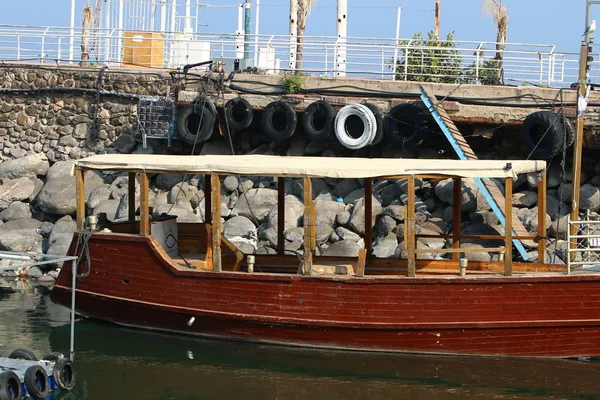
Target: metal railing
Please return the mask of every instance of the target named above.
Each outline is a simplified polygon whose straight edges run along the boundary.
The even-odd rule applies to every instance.
[[[496,55],[496,42],[454,41],[454,47],[441,46],[423,46],[421,41],[413,39],[363,38],[311,37],[304,37],[302,66],[296,69],[305,73],[326,76],[347,76],[410,80],[481,83],[501,77],[504,82],[514,84],[528,83],[547,86],[567,85],[577,81],[578,55],[573,53],[557,53],[553,45],[508,43],[503,51],[503,63],[501,71],[497,69],[494,59]],[[13,61],[79,64],[86,52],[89,56],[88,63],[108,65],[130,64],[161,68],[173,68],[218,57],[234,59],[253,58],[245,64],[274,73],[294,70],[294,65],[290,63],[290,37],[286,35],[242,35],[217,33],[139,32],[99,29],[90,30],[85,36],[80,28],[71,33],[71,28],[4,25],[0,25],[0,61]],[[592,79],[599,64],[596,60],[592,66]],[[245,39],[252,50],[244,54]]]
[[[567,241],[568,245],[567,258],[567,262],[568,272],[571,273],[572,268],[595,269],[600,270],[600,216],[595,213],[590,213],[588,209],[585,216],[582,220],[572,221],[569,216],[567,228]],[[575,234],[571,233],[572,227]]]

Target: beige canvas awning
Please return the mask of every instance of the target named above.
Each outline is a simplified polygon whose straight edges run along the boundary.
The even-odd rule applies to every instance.
[[[204,174],[214,173],[248,176],[324,177],[337,178],[369,178],[408,175],[436,175],[479,178],[491,177],[500,178],[510,177],[516,178],[517,174],[543,171],[546,167],[545,161],[514,160],[468,160],[410,159],[315,157],[272,156],[266,155],[206,155],[194,156],[130,154],[132,155],[106,154],[93,156],[75,161],[76,166],[88,169],[118,171],[141,171],[163,173],[181,173]]]

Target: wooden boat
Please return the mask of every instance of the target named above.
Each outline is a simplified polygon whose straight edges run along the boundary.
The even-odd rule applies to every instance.
[[[98,155],[76,161],[77,203],[77,227],[69,254],[80,256],[76,289],[76,308],[81,314],[127,326],[233,340],[336,349],[423,353],[544,357],[600,356],[600,273],[581,270],[567,271],[567,266],[545,264],[546,249],[545,226],[546,163],[542,161],[496,160],[433,160],[247,156]],[[453,247],[436,250],[418,247],[415,223],[415,179],[454,179],[454,204],[460,204],[462,178],[495,178],[504,180],[506,204],[500,204],[507,224],[503,236],[479,236],[475,238],[501,240],[504,246],[474,250],[501,253],[496,262],[470,262],[461,272],[459,255],[475,249],[460,248],[461,240],[474,238],[462,236],[457,223],[449,236]],[[221,231],[221,179],[228,175],[278,177],[278,255],[256,255],[249,259],[217,232]],[[365,245],[357,257],[316,257],[316,214],[310,180],[319,177],[364,179],[365,192]],[[206,215],[204,224],[177,223],[179,254],[171,256],[152,233],[152,225],[164,222],[165,218],[152,219],[149,204],[149,173],[184,173],[205,175]],[[372,204],[372,180],[387,177],[407,179],[405,230],[406,259],[379,259],[371,256]],[[103,224],[93,231],[84,230],[85,214],[84,172],[89,170],[127,172],[129,176],[129,221]],[[536,242],[539,254],[536,262],[514,262],[512,254],[512,183],[518,174],[537,174],[539,218],[537,236],[516,238]],[[304,239],[303,256],[283,254],[285,177],[304,178]],[[56,302],[70,306],[72,265],[65,263],[50,297]],[[140,189],[139,216],[135,215],[136,174]],[[430,254],[446,255],[448,259],[423,259]],[[454,207],[454,220],[460,220],[460,206]]]

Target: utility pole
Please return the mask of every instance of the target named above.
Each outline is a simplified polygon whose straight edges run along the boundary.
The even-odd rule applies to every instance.
[[[439,40],[440,34],[440,0],[435,0],[435,27],[434,31],[435,39]]]
[[[570,220],[575,221],[579,220],[580,189],[581,183],[581,170],[584,120],[584,113],[587,106],[587,87],[586,83],[588,68],[589,70],[588,62],[592,61],[589,55],[591,50],[590,45],[593,41],[592,33],[585,34],[581,44],[579,66],[577,108],[576,133],[573,149],[572,172],[572,199]],[[590,25],[590,5],[595,4],[600,4],[599,0],[586,0],[585,31]],[[578,226],[572,225],[569,227],[571,235],[576,235]],[[575,248],[576,244],[576,238],[569,245],[570,248]]]
[[[348,7],[347,0],[338,0],[337,5],[337,33],[336,50],[335,71],[335,75],[341,77],[346,76],[346,57],[347,53],[346,49],[347,39],[347,17]]]

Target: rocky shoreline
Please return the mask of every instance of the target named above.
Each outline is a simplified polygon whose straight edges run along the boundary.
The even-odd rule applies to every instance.
[[[72,161],[50,161],[45,154],[30,154],[21,158],[3,161],[0,166],[0,250],[65,255],[75,230],[75,180],[71,174]],[[223,180],[222,195],[223,234],[245,253],[272,254],[277,247],[277,180],[270,177],[243,177],[229,176]],[[313,179],[313,190],[317,212],[317,254],[354,256],[364,245],[365,223],[363,182],[356,179]],[[373,181],[373,255],[377,257],[403,257],[404,207],[406,200],[406,181],[402,179],[381,179]],[[151,181],[151,206],[155,215],[170,214],[185,222],[202,222],[204,218],[204,176],[156,174]],[[547,200],[548,246],[549,260],[557,264],[565,261],[567,246],[565,239],[570,198],[570,174],[556,162],[549,167]],[[442,235],[452,231],[452,179],[433,181],[417,181],[417,234]],[[88,171],[85,177],[88,214],[106,213],[111,221],[127,218],[128,213],[127,176]],[[463,186],[461,232],[466,235],[503,234],[503,229],[471,179],[464,179]],[[251,138],[242,137],[234,150],[238,153],[335,156],[344,155],[342,149],[338,152],[333,142],[310,142],[302,135],[295,135],[285,148],[275,148],[272,143],[250,143]],[[303,254],[303,222],[302,179],[286,179],[285,251],[290,254]],[[537,232],[537,180],[535,176],[522,176],[513,183],[513,201],[518,216],[531,233]],[[16,272],[5,272],[0,275],[0,288],[12,285],[15,279],[27,278],[51,284],[56,276],[56,263]],[[600,207],[600,168],[596,167],[591,177],[582,176],[581,209],[596,212]],[[113,145],[98,152],[121,153],[164,153],[168,150],[157,141],[145,149],[130,135],[122,135]],[[444,156],[435,150],[425,148],[411,154],[390,147],[380,148],[377,157],[440,158]],[[218,135],[202,146],[201,154],[231,154],[232,145]],[[440,238],[418,239],[418,247],[438,249],[451,245],[451,241]],[[494,247],[499,241],[465,240],[460,246],[467,248]],[[498,255],[484,253],[464,253],[470,260],[491,261]],[[498,158],[494,152],[480,154],[480,158]],[[16,261],[1,260],[0,266],[15,265]],[[504,192],[503,182],[496,181],[497,186]],[[534,260],[538,254],[534,251],[530,254]],[[587,159],[588,165],[595,165],[593,160]],[[561,174],[565,179],[561,186]]]

